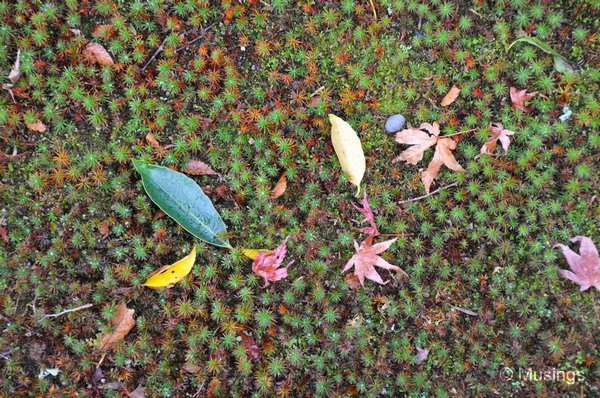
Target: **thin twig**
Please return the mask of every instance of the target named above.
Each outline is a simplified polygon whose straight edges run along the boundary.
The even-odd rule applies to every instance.
[[[322,86],[320,87],[310,95],[311,98],[318,94],[325,89],[325,86]]]
[[[93,306],[94,305],[89,303],[78,307],[62,311],[58,313],[45,315],[40,319],[45,319],[51,317],[56,317],[69,313],[89,308]]]
[[[458,182],[455,182],[448,185],[439,188],[425,195],[419,197],[413,198],[412,198],[398,202],[398,204],[403,204],[412,202],[420,200],[428,197],[435,194],[440,191],[444,189],[445,189],[458,185]]]
[[[438,138],[446,138],[451,137],[468,133],[478,130],[478,128],[475,128],[463,131],[462,131],[448,135],[439,136]]]
[[[188,47],[198,41],[201,40],[212,27],[214,25],[210,25],[202,31],[197,37],[180,47],[175,50],[177,52],[178,52]]]
[[[152,56],[147,62],[141,70],[142,74],[154,60],[158,55],[159,53],[163,51],[164,47],[165,44],[168,38],[168,36],[167,36],[160,45]]]
[[[377,21],[377,15],[374,3],[373,4],[373,0],[368,0],[370,1],[370,5],[371,5],[375,21],[376,19]]]

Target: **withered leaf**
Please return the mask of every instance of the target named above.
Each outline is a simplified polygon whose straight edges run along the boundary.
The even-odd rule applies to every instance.
[[[493,153],[496,147],[499,140],[505,153],[507,153],[510,143],[510,136],[516,134],[516,132],[505,129],[501,123],[490,123],[488,127],[493,134],[488,141],[485,142],[480,151],[481,154],[489,154]]]
[[[146,140],[153,148],[158,149],[162,149],[162,147],[152,133],[148,133],[145,137]]]
[[[129,393],[128,394],[128,398],[145,398],[145,387],[141,384],[137,386],[136,389]]]
[[[271,192],[270,196],[273,200],[279,197],[285,193],[287,186],[286,174],[284,172]]]
[[[417,353],[415,356],[415,362],[419,365],[425,361],[426,361],[428,357],[429,351],[428,349],[421,348],[421,347],[417,345],[416,347]]]
[[[104,352],[108,351],[114,347],[118,342],[124,338],[135,325],[134,310],[127,308],[125,302],[121,301],[118,306],[116,312],[111,321],[111,327],[113,331],[104,335],[101,340],[98,349],[99,351]]]
[[[114,65],[114,61],[110,55],[103,46],[97,43],[89,43],[86,47],[83,52],[85,57],[89,60],[97,63],[101,65],[110,66]]]
[[[579,255],[564,244],[555,244],[553,248],[557,247],[561,249],[571,270],[559,269],[560,275],[580,285],[580,291],[584,291],[593,286],[600,291],[600,257],[597,249],[592,240],[588,237],[580,236],[576,236],[570,240],[575,243],[580,243]]]
[[[510,96],[512,104],[514,109],[519,109],[526,113],[530,112],[530,108],[525,106],[525,102],[530,100],[539,93],[536,91],[528,94],[526,89],[520,90],[515,89],[517,88],[510,86]]]
[[[16,59],[12,69],[10,71],[7,77],[11,82],[14,86],[19,79],[20,75],[20,49],[18,49]]]
[[[220,174],[213,170],[210,166],[203,162],[198,160],[190,160],[183,171],[187,174],[194,175],[218,175]]]
[[[368,201],[366,192],[365,190],[362,202],[362,208],[357,206],[353,204],[353,207],[366,217],[363,221],[369,222],[370,227],[365,227],[360,229],[360,231],[368,235],[373,236],[379,235],[379,232],[375,223],[374,216],[373,212]]]
[[[376,270],[375,266],[399,272],[408,277],[408,276],[401,268],[389,263],[378,255],[388,249],[396,240],[396,238],[372,245],[373,238],[369,237],[359,245],[355,240],[354,245],[356,252],[346,264],[342,271],[345,272],[354,266],[354,273],[358,279],[359,283],[364,287],[364,279],[366,278],[380,284],[386,284]]]
[[[394,159],[393,162],[403,161],[415,165],[422,159],[425,151],[432,146],[436,144],[440,131],[438,122],[434,122],[433,124],[425,123],[421,124],[419,128],[412,128],[405,129],[397,133],[395,139],[397,143],[412,145],[411,147],[403,151],[400,156]]]
[[[434,155],[426,170],[421,173],[421,178],[425,187],[426,192],[429,194],[431,185],[433,181],[437,176],[442,165],[445,165],[452,170],[459,172],[465,171],[458,163],[453,155],[452,150],[456,148],[457,142],[450,138],[440,138],[437,143]]]
[[[458,97],[460,93],[460,89],[455,85],[453,85],[449,91],[447,93],[442,100],[440,104],[441,106],[445,107],[453,103]]]
[[[45,124],[38,119],[35,123],[25,122],[25,123],[28,129],[32,131],[41,133],[46,132],[47,128]]]
[[[287,269],[294,261],[290,262],[285,268],[279,268],[284,260],[286,253],[286,244],[289,238],[288,235],[281,245],[276,248],[272,253],[260,252],[255,256],[252,266],[253,272],[264,279],[265,283],[261,288],[266,288],[271,281],[278,281],[287,277],[288,273]]]

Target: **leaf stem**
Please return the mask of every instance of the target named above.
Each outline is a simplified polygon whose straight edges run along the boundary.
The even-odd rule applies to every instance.
[[[89,308],[93,306],[94,305],[89,303],[78,307],[62,311],[58,313],[52,314],[48,314],[44,315],[41,319],[45,319],[50,317],[54,318],[68,313],[77,311]]]
[[[472,128],[474,129],[471,129],[455,133],[448,135],[440,136],[437,138],[446,138],[460,135],[472,132],[478,130],[477,128]]]
[[[455,182],[448,185],[439,188],[433,191],[428,194],[414,198],[412,198],[398,202],[398,204],[403,204],[420,200],[428,197],[444,189],[445,189],[458,185],[458,182]]]

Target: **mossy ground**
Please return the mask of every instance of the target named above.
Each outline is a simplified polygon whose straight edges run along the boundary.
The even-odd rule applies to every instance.
[[[21,49],[21,78],[14,89],[15,103],[4,89],[0,96],[1,151],[24,153],[26,158],[0,164],[0,223],[8,235],[0,243],[0,390],[4,396],[121,396],[143,383],[147,396],[400,396],[485,396],[496,395],[594,396],[598,394],[598,291],[583,292],[556,272],[568,266],[552,244],[583,234],[599,244],[599,136],[598,2],[505,0],[467,2],[374,0],[376,19],[369,1],[229,1],[40,1],[0,1],[0,67],[6,76]],[[191,157],[206,162],[223,175],[195,177],[225,219],[234,247],[274,248],[289,234],[288,257],[296,260],[287,278],[264,289],[240,251],[214,248],[196,240],[159,211],[145,194],[131,163],[135,158],[181,169]],[[361,240],[353,188],[343,177],[329,139],[329,111],[347,119],[361,135],[368,166],[364,183],[381,232],[399,237],[385,257],[409,273],[410,279],[381,272],[391,283],[381,286],[367,281],[364,289],[351,290],[340,270],[353,252],[352,239]],[[455,152],[465,174],[443,170],[433,188],[456,181],[458,185],[421,201],[400,205],[398,201],[424,194],[417,167],[391,161],[402,149],[383,128],[387,115],[402,112],[412,125],[439,120],[444,135],[476,127],[475,133],[463,135]],[[100,367],[105,383],[93,377],[100,356],[93,351],[121,299],[135,310],[136,328],[105,357]],[[170,290],[155,291],[140,286],[151,271],[182,257],[196,243],[200,251],[191,276]],[[493,121],[517,132],[507,155],[476,158]],[[551,56],[525,44],[507,46],[524,33],[546,40],[575,66],[579,74],[564,76],[554,71]],[[577,382],[519,380],[517,371],[579,371]],[[528,115],[510,108],[509,86],[538,91]],[[104,45],[117,65],[101,66],[85,60],[81,52],[89,40]],[[268,194],[284,170],[288,180],[288,192],[274,201]],[[462,87],[459,100],[442,109],[438,102],[454,83]],[[41,317],[87,303],[94,307],[55,318]],[[45,133],[29,132],[24,123],[41,119],[49,128]],[[170,149],[156,150],[143,139],[149,133]],[[429,358],[420,364],[414,359],[417,346],[429,349]],[[558,122],[564,103],[574,111],[570,121]],[[60,368],[58,376],[37,377],[45,368]],[[164,48],[143,72],[144,66],[162,43]],[[504,367],[515,369],[513,380],[505,379]],[[477,312],[475,317],[455,310],[453,306]]]

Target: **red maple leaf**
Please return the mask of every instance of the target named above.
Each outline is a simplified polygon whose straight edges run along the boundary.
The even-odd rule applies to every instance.
[[[553,248],[559,247],[562,251],[572,271],[560,269],[559,271],[560,275],[580,285],[580,291],[584,291],[593,286],[600,291],[600,257],[597,249],[590,238],[581,236],[576,236],[570,240],[575,243],[580,243],[580,247],[579,254],[571,250],[568,246],[561,244],[555,244]]]
[[[354,244],[356,252],[346,264],[342,272],[347,271],[354,266],[354,273],[363,287],[365,278],[380,284],[386,284],[378,273],[374,267],[377,266],[386,269],[394,270],[408,276],[401,268],[389,263],[378,255],[389,248],[396,238],[372,245],[373,238],[371,235],[359,245],[355,240]]]
[[[371,226],[358,229],[364,233],[368,235],[373,236],[379,235],[379,232],[375,223],[374,216],[373,212],[368,202],[366,191],[365,190],[362,202],[362,208],[357,206],[353,204],[353,207],[366,217],[363,221],[368,221]]]
[[[265,280],[265,285],[261,288],[266,288],[269,284],[270,281],[278,281],[288,276],[287,268],[295,261],[291,261],[285,268],[279,268],[284,260],[286,253],[286,244],[289,238],[288,235],[281,245],[276,248],[272,253],[266,252],[259,252],[254,259],[252,266],[253,272]]]
[[[536,92],[527,93],[527,89],[518,90],[514,87],[510,87],[510,96],[512,104],[514,109],[519,109],[526,113],[529,113],[531,109],[525,106],[525,102],[528,101],[538,94],[537,90]]]

